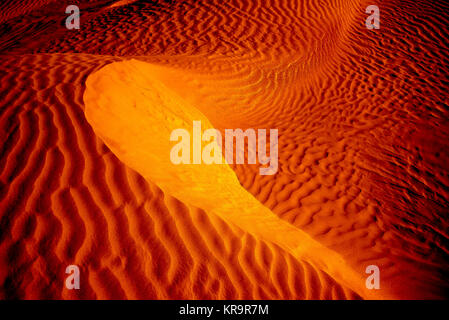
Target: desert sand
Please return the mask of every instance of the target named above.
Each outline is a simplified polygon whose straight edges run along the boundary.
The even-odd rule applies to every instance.
[[[0,3],[0,299],[441,299],[449,297],[449,70],[449,7],[442,1],[295,0],[167,1],[62,1],[13,0]],[[170,131],[199,119],[206,128],[276,128],[279,132],[279,167],[276,175],[259,175],[259,164],[175,165],[170,162]],[[82,273],[80,290],[69,290],[64,286],[67,265],[78,265]],[[79,6],[82,15],[80,30],[67,30],[65,7],[71,3]],[[379,30],[367,30],[365,8],[374,3],[382,10]],[[371,264],[380,268],[380,289],[367,289],[365,268]]]

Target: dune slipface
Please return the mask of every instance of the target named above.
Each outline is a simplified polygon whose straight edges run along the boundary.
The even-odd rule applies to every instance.
[[[362,299],[448,298],[448,272],[449,142],[447,5],[442,1],[382,1],[380,30],[368,30],[365,25],[367,1],[310,0],[272,1],[78,1],[82,16],[80,30],[65,29],[65,5],[56,1],[8,1],[0,5],[0,278],[0,299]],[[255,164],[175,165],[170,160],[170,134],[176,127],[192,131],[192,121],[201,121],[203,128],[277,129],[279,134],[277,174],[261,175]],[[81,276],[80,290],[70,290],[65,286],[66,266],[79,265]],[[380,289],[366,288],[366,267],[374,265],[380,269]]]
[[[212,128],[207,119],[194,107],[187,104],[174,92],[166,87],[156,76],[160,70],[142,62],[131,60],[109,65],[88,77],[84,98],[86,118],[96,133],[121,160],[146,178],[156,183],[165,192],[188,204],[193,205],[219,216],[223,219],[249,232],[258,238],[278,245],[297,258],[305,260],[322,268],[356,291],[370,296],[370,292],[364,288],[363,278],[352,270],[339,255],[316,242],[306,234],[278,217],[260,203],[240,185],[234,173],[226,163],[214,165],[203,164],[181,165],[174,164],[169,160],[170,148],[167,139],[172,131],[179,128],[189,129],[191,122],[200,120],[206,129]]]

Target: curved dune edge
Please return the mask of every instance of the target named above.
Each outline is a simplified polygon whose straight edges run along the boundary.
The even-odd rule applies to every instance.
[[[154,182],[165,192],[190,205],[196,206],[214,214],[252,234],[257,238],[274,243],[293,255],[297,259],[304,260],[327,273],[337,281],[352,289],[364,298],[372,299],[393,298],[386,290],[368,290],[365,286],[366,274],[356,274],[340,255],[317,242],[304,232],[281,219],[264,206],[240,185],[235,174],[228,165],[175,165],[170,162],[170,150],[173,145],[169,140],[171,131],[177,128],[184,128],[191,131],[192,121],[200,119],[204,130],[212,127],[207,118],[194,107],[183,100],[171,89],[161,82],[158,76],[159,67],[135,59],[113,63],[90,75],[87,80],[84,96],[86,118],[96,133],[114,153],[123,162],[149,180]]]
[[[11,106],[0,118],[1,128],[11,133],[10,140],[18,143],[6,142],[4,164],[0,176],[2,182],[12,180],[10,186],[0,192],[0,224],[5,231],[0,234],[0,263],[6,267],[0,269],[0,299],[361,299],[359,296],[307,262],[298,260],[277,246],[260,240],[219,218],[200,209],[187,205],[164,193],[153,182],[147,182],[137,173],[119,161],[96,136],[84,115],[83,95],[87,76],[105,65],[117,60],[113,57],[108,57],[44,54],[7,57],[0,66],[1,71],[15,67],[17,72],[8,73],[3,84],[13,83],[12,79],[19,79],[15,90],[10,90],[3,104]],[[79,265],[82,273],[81,290],[69,290],[64,287],[65,267],[70,264]],[[33,91],[47,103],[39,105],[33,103]],[[28,155],[17,161],[13,160],[20,154]],[[17,91],[22,93],[20,100],[15,99]],[[68,67],[54,69],[59,65]]]

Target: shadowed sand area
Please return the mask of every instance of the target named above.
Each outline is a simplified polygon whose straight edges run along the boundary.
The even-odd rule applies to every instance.
[[[328,0],[324,1],[80,1],[81,30],[67,30],[64,26],[65,3],[37,1],[11,1],[0,5],[0,257],[0,298],[125,299],[362,299],[448,298],[449,221],[447,217],[449,204],[448,9],[442,1],[382,1],[380,30],[366,30],[364,9],[372,2]],[[173,165],[170,161],[170,132],[177,127],[191,128],[192,120],[201,120],[204,128],[275,128],[279,130],[279,170],[274,176],[259,176],[259,165]],[[81,267],[81,290],[65,289],[65,267],[71,263]],[[374,264],[381,269],[381,290],[367,290],[365,267]]]

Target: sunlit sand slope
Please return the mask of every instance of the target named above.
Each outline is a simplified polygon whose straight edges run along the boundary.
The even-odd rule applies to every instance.
[[[78,54],[75,59],[69,55],[31,55],[17,58],[7,58],[1,70],[4,85],[15,83],[15,90],[10,90],[2,102],[10,108],[3,108],[1,120],[2,136],[7,138],[2,141],[0,261],[5,268],[0,268],[1,298],[112,298],[189,299],[243,298],[354,299],[358,295],[306,261],[298,261],[295,256],[273,243],[263,241],[215,215],[186,204],[162,192],[155,184],[148,182],[116,158],[95,135],[84,116],[83,97],[87,75],[115,59]],[[65,269],[70,263],[81,267],[81,290],[71,291],[64,288]],[[17,69],[15,74],[6,74],[5,69]]]
[[[133,60],[112,64],[89,76],[84,97],[86,118],[93,128],[95,132],[122,161],[162,188],[165,192],[174,196],[185,203],[204,209],[249,232],[256,237],[278,245],[297,258],[310,262],[329,273],[340,281],[366,297],[375,297],[378,292],[366,290],[364,276],[355,273],[338,254],[321,245],[297,228],[279,218],[260,203],[242,187],[234,173],[226,163],[221,165],[194,164],[188,165],[183,164],[175,165],[170,160],[170,150],[173,145],[167,142],[167,138],[174,129],[184,128],[192,133],[192,121],[201,121],[203,131],[212,128],[207,119],[194,107],[187,104],[175,93],[164,85],[156,76],[159,69],[142,62]],[[384,298],[389,294],[385,291]]]

